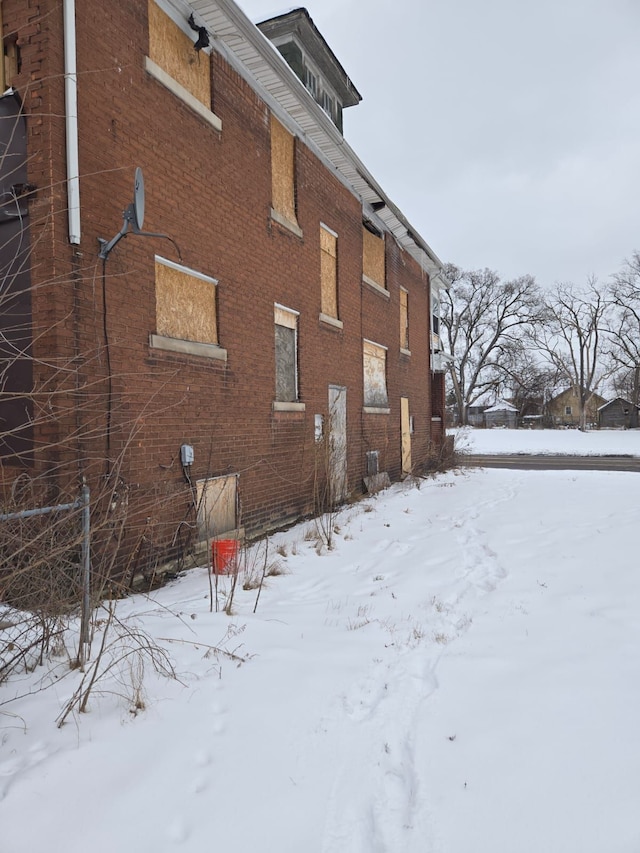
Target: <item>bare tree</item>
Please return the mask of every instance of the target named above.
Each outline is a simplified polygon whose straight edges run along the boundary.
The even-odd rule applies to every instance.
[[[459,423],[468,423],[468,409],[489,392],[497,393],[503,376],[507,353],[524,345],[524,331],[537,321],[540,314],[540,293],[533,277],[526,275],[504,283],[493,270],[464,271],[449,263],[445,271],[452,287],[442,295],[442,322],[444,346],[453,359],[449,372]]]
[[[505,351],[501,360],[501,382],[499,393],[501,397],[508,398],[518,410],[520,416],[542,415],[546,404],[557,387],[559,379],[558,372],[556,368],[541,361],[539,354],[533,347],[519,345]]]
[[[621,271],[615,275],[608,292],[611,306],[606,332],[609,343],[606,349],[615,368],[614,383],[617,392],[627,397],[636,405],[640,402],[640,252],[636,251],[625,264]]]
[[[571,284],[559,284],[544,297],[545,311],[544,322],[533,328],[533,337],[541,356],[560,378],[574,388],[579,402],[579,421],[581,430],[586,430],[586,413],[588,403],[611,373],[611,366],[606,357],[605,339],[603,335],[608,308],[607,301],[595,278],[590,278],[585,289],[578,288]]]

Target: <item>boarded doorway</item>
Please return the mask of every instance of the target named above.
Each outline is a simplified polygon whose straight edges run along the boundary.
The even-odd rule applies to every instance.
[[[345,498],[347,493],[347,425],[346,404],[347,388],[340,386],[329,385],[329,496],[332,504],[337,503]]]
[[[409,399],[405,397],[401,397],[401,443],[402,465],[402,471],[403,475],[409,474],[412,468],[411,449],[411,421],[409,411]]]
[[[219,536],[236,530],[238,525],[237,520],[238,492],[237,488],[238,474],[200,480],[196,483],[198,537],[202,540]]]

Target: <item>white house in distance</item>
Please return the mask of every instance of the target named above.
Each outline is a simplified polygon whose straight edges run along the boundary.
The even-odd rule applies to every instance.
[[[500,427],[517,428],[517,423],[518,409],[506,401],[499,400],[492,406],[484,410],[484,424],[487,428],[496,427]]]

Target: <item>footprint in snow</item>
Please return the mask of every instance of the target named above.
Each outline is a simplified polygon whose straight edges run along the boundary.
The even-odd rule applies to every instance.
[[[210,753],[205,750],[201,750],[196,753],[194,760],[195,764],[199,767],[206,767],[212,764],[212,757]]]
[[[184,820],[176,817],[168,827],[168,835],[170,839],[177,844],[181,844],[188,840],[189,834],[189,829]]]

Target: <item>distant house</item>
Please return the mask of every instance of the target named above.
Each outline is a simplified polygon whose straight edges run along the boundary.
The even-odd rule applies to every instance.
[[[597,413],[599,428],[638,428],[640,407],[626,399],[621,397],[618,397],[600,406]]]
[[[504,401],[498,401],[496,404],[484,410],[484,424],[487,428],[500,427],[517,428],[517,422],[518,410],[512,405]]]
[[[552,398],[547,405],[547,419],[550,426],[580,426],[580,402],[578,389],[572,386]],[[586,406],[586,424],[594,424],[598,423],[598,409],[606,403],[605,399],[594,392],[588,399]]]
[[[475,427],[484,427],[484,412],[486,408],[486,405],[477,405],[475,406],[470,406],[467,411],[467,416],[468,424]]]

